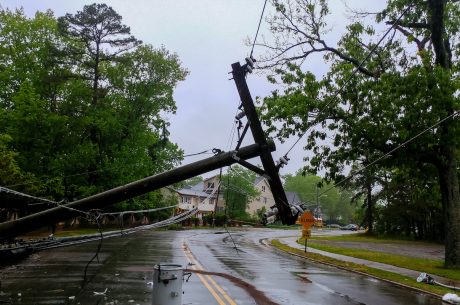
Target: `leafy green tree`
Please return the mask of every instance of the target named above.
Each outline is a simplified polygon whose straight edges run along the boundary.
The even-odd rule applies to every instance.
[[[177,55],[171,54],[163,48],[157,50],[148,45],[143,45],[131,35],[129,27],[122,24],[121,17],[110,7],[104,4],[93,4],[84,7],[83,10],[74,15],[69,14],[59,19],[59,28],[64,37],[73,40],[76,45],[83,45],[83,55],[71,48],[70,52],[79,64],[80,79],[90,81],[82,84],[83,90],[75,90],[76,97],[87,101],[81,109],[85,120],[80,121],[78,128],[86,140],[83,144],[81,152],[88,157],[85,167],[89,174],[87,194],[121,184],[165,170],[177,164],[182,154],[178,147],[167,139],[167,122],[162,119],[161,113],[174,112],[176,108],[173,96],[173,90],[177,83],[185,78],[188,72],[181,67]],[[78,155],[70,157],[80,159],[84,156]]]
[[[182,67],[178,57],[163,48],[156,49],[148,45],[143,45],[129,34],[129,28],[121,23],[121,17],[108,6],[96,5],[88,6],[74,16],[68,15],[57,21],[52,12],[38,13],[32,18],[27,18],[22,10],[12,11],[0,9],[0,86],[0,134],[8,138],[2,143],[2,153],[9,168],[20,174],[10,175],[6,185],[27,183],[29,193],[54,199],[71,201],[169,169],[180,161],[182,153],[178,146],[168,140],[168,122],[162,118],[162,113],[175,113],[176,107],[172,92],[179,81],[184,80],[188,72]],[[154,192],[122,204],[114,209],[139,207],[146,208],[160,204],[161,196]]]
[[[279,1],[273,0],[277,13],[269,20],[275,43],[268,46],[270,50],[261,61],[264,67],[277,67],[275,72],[286,86],[283,93],[277,92],[265,99],[261,108],[263,120],[279,138],[309,131],[306,147],[315,154],[306,170],[314,172],[323,169],[327,170],[327,179],[339,181],[345,168],[354,163],[392,152],[379,166],[390,169],[404,165],[413,168],[426,164],[437,171],[445,230],[445,266],[450,267],[460,267],[460,197],[457,168],[458,134],[458,121],[451,118],[456,112],[459,105],[458,90],[460,9],[456,1],[434,0],[426,1],[390,0],[382,12],[374,16],[375,22],[389,26],[396,24],[381,45],[377,46],[373,24],[366,19],[352,22],[336,47],[329,45],[324,38],[327,28],[325,19],[330,12],[326,0]],[[304,72],[301,63],[317,53],[323,54],[330,65],[329,71],[322,79],[318,79],[310,72]],[[333,145],[325,145],[325,138],[333,136]],[[273,122],[281,122],[283,127],[276,132],[279,127]],[[370,50],[375,50],[362,65]]]
[[[366,233],[370,235],[374,235],[374,229],[376,206],[377,199],[380,195],[380,191],[374,191],[377,189],[381,189],[382,185],[387,180],[385,180],[387,172],[375,166],[367,167],[370,162],[366,157],[352,165],[352,171],[354,175],[345,179],[346,178],[341,178],[340,182],[342,187],[355,190],[354,191],[350,201],[359,205],[360,205],[364,212],[363,216],[360,221],[360,224],[366,225],[367,229]],[[363,201],[361,205],[361,201]]]
[[[436,174],[434,169],[426,166],[417,169],[404,167],[396,169],[392,174],[392,179],[382,184],[382,189],[379,194],[379,200],[381,207],[377,207],[378,214],[376,220],[377,229],[379,233],[402,235],[419,239],[426,239],[440,241],[444,240],[443,222],[439,186],[435,178]]]
[[[11,185],[19,182],[22,180],[23,174],[16,161],[15,158],[18,154],[8,148],[8,143],[12,141],[11,137],[5,134],[0,134],[0,168],[2,168],[0,175],[0,186],[6,186]]]
[[[69,131],[66,125],[67,117],[59,112],[59,104],[65,104],[65,97],[61,93],[70,69],[67,65],[61,63],[62,55],[56,50],[66,46],[66,42],[60,38],[57,28],[57,24],[52,12],[48,11],[44,13],[37,12],[34,18],[28,19],[22,10],[11,11],[7,10],[0,10],[0,58],[0,83],[2,87],[0,94],[0,105],[3,109],[0,113],[0,133],[8,134],[11,138],[9,145],[14,152],[17,165],[23,173],[27,173],[27,178],[12,184],[24,184],[27,179],[27,189],[36,195],[53,196],[63,194],[59,179],[55,179],[56,175],[56,154],[60,152],[66,144],[64,140]],[[30,179],[35,180],[46,180],[46,183],[31,183]]]
[[[256,176],[255,173],[240,166],[237,165],[232,167],[226,174],[222,176],[222,182],[221,187],[223,190],[223,197],[225,201],[227,214],[230,219],[248,219],[249,215],[246,211],[249,201],[259,195],[259,191],[254,186]]]
[[[324,184],[321,177],[310,175],[305,175],[301,169],[294,175],[287,175],[283,178],[285,179],[284,188],[288,191],[296,192],[300,197],[305,206],[309,209],[318,213],[318,207],[323,215],[323,219],[333,223],[341,222],[342,223],[347,223],[352,220],[353,208],[350,203],[351,201],[350,193],[346,191],[337,188],[333,188],[326,193],[321,194],[324,190],[330,188],[330,184]]]
[[[130,32],[130,28],[122,23],[122,17],[111,8],[105,4],[97,4],[93,4],[84,6],[82,11],[78,11],[75,15],[68,14],[58,19],[60,32],[64,35],[71,37],[82,43],[86,50],[83,56],[76,51],[81,63],[81,68],[89,67],[89,71],[85,74],[92,82],[92,104],[96,106],[99,96],[103,96],[103,92],[100,88],[100,83],[103,79],[101,68],[102,63],[116,60],[118,55],[135,47],[140,43]]]
[[[85,134],[86,132],[92,145],[92,158],[88,165],[89,183],[94,185],[104,183],[98,170],[102,167],[107,165],[107,159],[110,139],[105,138],[107,134],[120,125],[116,126],[119,122],[114,117],[107,95],[107,77],[106,68],[116,61],[120,59],[121,54],[137,46],[140,42],[130,34],[130,28],[122,23],[122,17],[106,4],[93,4],[84,6],[82,11],[78,11],[75,15],[68,14],[58,19],[58,27],[62,36],[74,41],[76,47],[68,49],[68,55],[74,61],[79,62],[78,73],[81,79],[89,81],[88,88],[80,92],[80,97],[87,103],[85,109],[86,122],[83,126]],[[100,85],[105,82],[105,87]]]
[[[55,18],[51,11],[37,12],[34,17],[30,19],[26,17],[23,10],[19,9],[13,12],[9,10],[0,10],[0,32],[2,39],[0,43],[0,61],[2,69],[0,71],[0,84],[2,88],[0,95],[0,105],[7,108],[12,107],[13,103],[12,97],[18,92],[21,85],[26,81],[31,84],[37,94],[43,99],[47,101],[47,106],[50,111],[56,111],[57,103],[62,102],[59,92],[63,83],[70,77],[69,66],[64,63],[64,54],[60,51],[68,46],[67,42],[59,35]]]

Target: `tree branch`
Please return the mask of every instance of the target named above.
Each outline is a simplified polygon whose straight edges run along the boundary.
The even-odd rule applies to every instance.
[[[333,53],[343,60],[344,60],[352,64],[362,73],[370,77],[374,78],[378,78],[379,74],[375,72],[369,70],[361,65],[361,64],[357,59],[347,55],[334,48],[326,46],[327,50]]]
[[[414,36],[415,35],[402,27],[398,25],[396,25],[393,27],[404,35],[404,36],[408,37],[412,37],[413,41],[417,44],[418,50],[420,51],[424,50],[425,45],[421,42],[426,40],[423,39],[422,41]]]
[[[397,26],[415,29],[430,29],[430,27],[431,25],[427,23],[413,22],[405,22],[387,21],[386,23],[387,25],[391,25],[395,24],[395,26]]]

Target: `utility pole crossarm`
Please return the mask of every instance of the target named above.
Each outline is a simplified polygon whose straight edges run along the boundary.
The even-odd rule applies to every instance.
[[[239,62],[232,64],[232,73],[245,113],[250,124],[251,132],[256,143],[260,145],[261,152],[260,156],[264,170],[270,179],[268,180],[281,220],[283,224],[291,225],[295,223],[298,215],[293,215],[290,207],[276,166],[272,157],[270,149],[268,149],[268,143],[263,130],[259,119],[245,78],[247,71],[246,66],[241,66]]]

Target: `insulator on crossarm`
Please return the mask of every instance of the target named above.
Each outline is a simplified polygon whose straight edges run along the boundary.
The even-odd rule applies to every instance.
[[[246,112],[242,111],[236,115],[235,118],[236,120],[240,120],[241,119],[245,116],[245,113]]]
[[[245,58],[246,62],[248,65],[249,66],[252,68],[254,68],[254,64],[256,61],[252,56],[251,57],[247,57]]]
[[[280,158],[277,164],[278,169],[279,168],[283,168],[282,167],[288,164],[289,158],[286,156],[284,156]]]

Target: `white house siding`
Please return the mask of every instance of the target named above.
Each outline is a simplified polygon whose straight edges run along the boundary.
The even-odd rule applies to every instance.
[[[266,211],[271,209],[269,208],[275,204],[274,198],[270,189],[270,186],[265,178],[260,178],[256,180],[255,188],[259,191],[260,195],[256,198],[249,202],[246,211],[251,215],[256,214],[257,210],[261,209],[261,208],[265,207]]]

